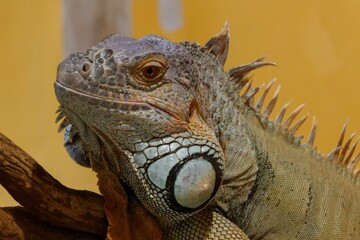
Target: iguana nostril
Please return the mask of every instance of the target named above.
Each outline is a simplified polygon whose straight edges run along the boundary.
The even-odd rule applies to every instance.
[[[82,67],[80,72],[81,76],[85,79],[90,75],[91,71],[91,64],[87,62],[85,63],[84,63]]]

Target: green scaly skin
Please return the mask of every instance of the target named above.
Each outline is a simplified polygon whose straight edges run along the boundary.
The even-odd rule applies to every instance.
[[[107,165],[133,192],[140,201],[159,221],[168,239],[360,239],[360,193],[358,180],[332,162],[326,161],[309,146],[300,143],[299,139],[293,135],[296,129],[288,130],[291,121],[272,123],[267,117],[272,109],[271,104],[260,114],[261,104],[254,108],[252,102],[258,88],[248,88],[241,98],[238,93],[247,82],[246,74],[255,68],[270,64],[259,61],[227,71],[223,70],[228,48],[228,32],[226,27],[203,47],[195,43],[175,43],[155,35],[150,35],[137,40],[116,35],[109,36],[85,53],[72,54],[59,65],[55,89],[57,98],[61,105],[59,119],[65,117],[60,129],[65,128],[65,145],[72,158],[83,166],[90,166],[95,170]]]

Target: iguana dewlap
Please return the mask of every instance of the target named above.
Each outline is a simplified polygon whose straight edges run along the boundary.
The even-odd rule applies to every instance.
[[[127,185],[144,207],[156,217],[168,239],[360,239],[360,189],[355,166],[360,158],[359,154],[353,157],[356,144],[351,145],[352,137],[344,144],[344,130],[335,149],[326,159],[312,148],[317,125],[312,128],[308,142],[304,144],[294,134],[306,118],[292,124],[302,105],[283,120],[288,104],[280,112],[274,122],[268,119],[275,105],[280,88],[265,107],[264,100],[274,82],[270,82],[255,105],[253,100],[260,87],[252,88],[247,75],[252,69],[271,64],[257,60],[252,63],[224,71],[223,66],[227,56],[229,40],[227,27],[203,46],[191,42],[175,43],[155,35],[149,35],[137,40],[116,35],[109,36],[84,53],[72,54],[59,65],[55,89],[61,112],[58,119],[66,117],[60,128],[66,127],[65,146],[72,157],[83,166],[92,166],[95,171],[106,167],[117,175],[120,181]]]

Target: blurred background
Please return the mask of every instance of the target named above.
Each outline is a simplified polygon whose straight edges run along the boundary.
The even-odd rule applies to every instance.
[[[63,147],[63,134],[57,133],[57,126],[54,122],[58,105],[54,94],[53,85],[56,75],[57,64],[71,51],[86,49],[110,33],[119,33],[136,38],[152,33],[162,35],[174,41],[192,40],[203,44],[223,27],[225,20],[229,20],[231,36],[229,55],[226,68],[237,66],[251,61],[261,56],[268,56],[267,60],[276,62],[278,67],[270,67],[258,70],[253,75],[255,86],[277,77],[277,84],[282,85],[277,111],[288,101],[292,100],[290,110],[302,103],[306,103],[305,113],[310,112],[310,118],[300,130],[300,134],[307,135],[311,125],[311,116],[315,114],[318,124],[318,132],[315,142],[321,152],[327,153],[336,143],[343,124],[347,117],[350,118],[347,136],[352,132],[360,129],[360,69],[358,61],[360,54],[360,1],[352,0],[337,1],[333,0],[304,0],[300,1],[266,0],[216,1],[200,0],[196,1],[188,0],[54,0],[50,1],[38,0],[0,0],[0,131],[6,135],[38,161],[42,166],[65,185],[73,188],[97,191],[95,174],[89,169],[83,168],[73,162],[67,155]],[[16,205],[15,201],[0,186],[0,206]]]

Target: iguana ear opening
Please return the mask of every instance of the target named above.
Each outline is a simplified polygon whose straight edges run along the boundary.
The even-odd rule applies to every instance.
[[[211,53],[216,56],[220,64],[224,65],[226,61],[228,52],[229,44],[229,26],[228,22],[226,22],[224,28],[217,34],[208,41],[205,45],[205,46],[209,51]]]

